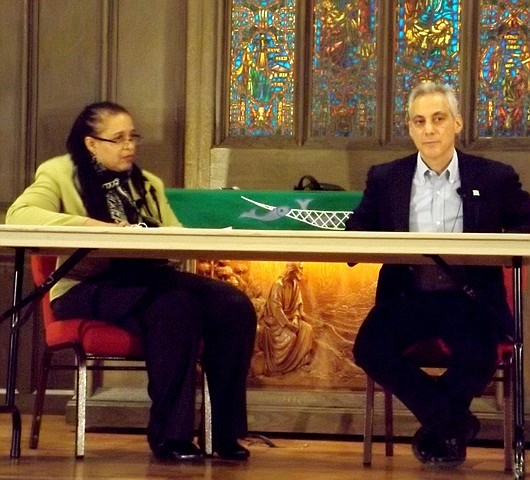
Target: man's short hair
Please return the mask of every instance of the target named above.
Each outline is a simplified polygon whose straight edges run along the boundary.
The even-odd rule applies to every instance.
[[[458,101],[454,89],[449,85],[445,85],[433,82],[434,81],[425,81],[417,85],[411,92],[408,101],[408,113],[410,118],[413,102],[419,97],[429,94],[440,93],[446,98],[451,112],[455,117],[460,114]]]

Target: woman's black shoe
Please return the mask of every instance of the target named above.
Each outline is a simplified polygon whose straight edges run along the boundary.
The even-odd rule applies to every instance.
[[[155,457],[160,460],[175,461],[200,461],[205,459],[205,453],[191,441],[179,440],[167,440],[155,445],[151,445],[151,447]]]
[[[244,461],[248,459],[250,455],[249,450],[239,444],[237,440],[225,440],[225,441],[214,442],[213,448],[214,452],[221,458],[231,460]]]

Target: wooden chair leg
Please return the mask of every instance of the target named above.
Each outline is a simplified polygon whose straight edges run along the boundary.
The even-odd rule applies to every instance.
[[[390,392],[385,389],[384,391],[385,431],[385,450],[386,456],[393,456],[394,449],[393,448],[393,441],[394,437],[393,426],[393,396]]]
[[[32,422],[30,434],[30,438],[29,447],[35,450],[38,446],[40,431],[44,406],[47,384],[50,368],[51,360],[53,356],[52,352],[46,350],[43,356],[36,393],[34,405]]]
[[[371,466],[372,456],[373,430],[374,410],[374,399],[375,385],[373,380],[367,375],[366,390],[365,417],[364,426],[363,451],[363,465],[367,466]]]

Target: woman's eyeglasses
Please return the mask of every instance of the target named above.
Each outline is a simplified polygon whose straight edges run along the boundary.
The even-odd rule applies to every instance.
[[[131,143],[135,145],[141,145],[143,137],[138,134],[131,134],[130,137],[118,137],[114,139],[108,139],[92,135],[90,137],[101,141],[110,143],[114,144],[123,148],[126,143]]]

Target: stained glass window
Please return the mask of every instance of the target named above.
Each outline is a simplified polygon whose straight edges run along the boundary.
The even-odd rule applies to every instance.
[[[293,135],[293,111],[294,97],[293,74],[295,43],[295,14],[296,0],[233,0],[231,18],[231,61],[229,111],[229,131],[231,136],[266,136],[275,135],[288,136]]]
[[[459,96],[462,78],[474,89],[467,104],[475,101],[472,117],[464,119],[466,127],[475,124],[477,137],[530,137],[530,0],[481,0],[479,8],[461,0],[394,0],[388,3],[381,0],[230,0],[229,24],[230,32],[227,101],[228,134],[232,137],[292,137],[298,132],[313,138],[339,137],[386,140],[377,136],[389,126],[391,139],[407,137],[407,97],[414,86],[427,79],[452,85]],[[465,43],[466,51],[461,51],[462,31],[462,12],[466,8],[471,24],[478,26],[478,36]],[[297,14],[312,12],[312,33],[304,28],[296,29]],[[392,79],[392,91],[386,99],[376,89],[382,77]],[[380,59],[381,46],[377,42],[389,47],[388,64]],[[297,69],[305,78],[294,78],[296,64],[306,60],[309,64]],[[469,71],[462,72],[461,59],[465,55]],[[381,26],[395,22],[387,32]],[[304,37],[298,39],[297,30]]]
[[[406,121],[407,99],[412,88],[421,81],[428,79],[452,85],[455,91],[459,91],[460,61],[459,47],[460,31],[461,1],[457,0],[397,0],[397,40],[396,44],[394,110],[393,132],[395,136],[402,137],[408,134]]]
[[[482,3],[480,25],[480,57],[479,88],[476,115],[479,137],[506,136],[530,136],[530,98],[529,94],[530,52],[529,36],[530,20],[530,1],[507,0],[503,1],[484,0]]]
[[[315,11],[312,82],[311,132],[313,136],[373,137],[375,132],[376,112],[376,93],[377,63],[376,53],[377,25],[377,0],[315,0]]]

